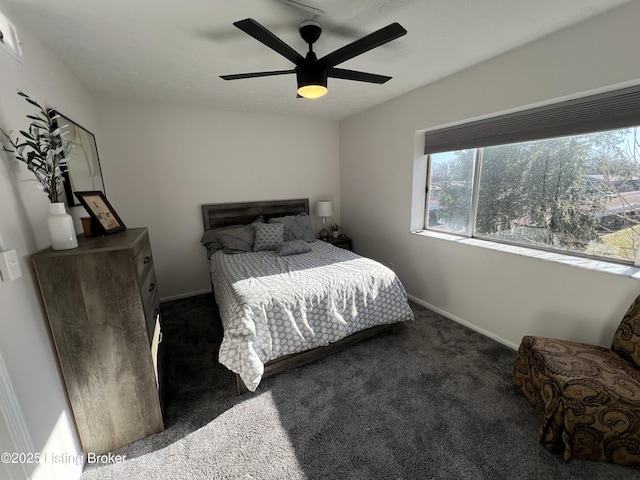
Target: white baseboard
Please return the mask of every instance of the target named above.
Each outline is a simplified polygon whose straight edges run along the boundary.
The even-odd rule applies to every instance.
[[[518,345],[501,337],[470,322],[432,305],[429,303],[412,295],[407,294],[409,299],[445,317],[463,325],[504,345],[514,350],[518,350]]]
[[[205,289],[207,290],[202,290],[193,292],[189,292],[160,298],[160,301],[163,302],[181,299],[199,295],[203,294],[212,293],[212,289]]]

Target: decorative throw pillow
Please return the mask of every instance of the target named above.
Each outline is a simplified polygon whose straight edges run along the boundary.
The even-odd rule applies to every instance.
[[[623,358],[638,367],[640,367],[640,296],[638,296],[628,309],[624,316],[615,333],[612,343],[611,350],[615,352]]]
[[[301,240],[293,240],[289,241],[286,241],[282,243],[275,248],[276,253],[280,256],[285,256],[310,252],[312,250],[310,246],[307,241]]]
[[[301,214],[288,216],[272,218],[267,221],[270,223],[280,223],[284,225],[284,241],[297,240],[295,239],[311,242],[315,240],[315,233],[311,221],[311,217],[306,213],[299,213]]]
[[[260,223],[254,225],[255,231],[255,241],[253,247],[253,251],[274,250],[277,246],[283,242],[284,225],[277,223],[266,223],[264,224]]]

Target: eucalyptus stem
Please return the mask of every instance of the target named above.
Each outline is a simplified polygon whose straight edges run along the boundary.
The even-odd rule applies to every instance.
[[[18,95],[22,96],[28,103],[38,108],[38,115],[26,115],[31,121],[28,130],[19,130],[23,140],[18,137],[13,141],[11,134],[0,128],[0,132],[4,135],[6,142],[2,145],[2,150],[13,154],[14,158],[26,164],[28,169],[34,173],[36,179],[40,182],[52,203],[59,202],[60,188],[63,183],[62,171],[66,163],[66,158],[71,147],[71,142],[63,139],[61,129],[56,120],[58,116],[53,110],[47,109],[23,92],[18,89]],[[7,142],[11,148],[6,147]]]

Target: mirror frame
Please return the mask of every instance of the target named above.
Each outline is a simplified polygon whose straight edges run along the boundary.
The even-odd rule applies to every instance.
[[[65,166],[62,170],[62,174],[64,179],[64,202],[67,207],[77,207],[82,205],[78,198],[74,195],[76,191],[100,191],[105,194],[104,180],[99,159],[96,140],[94,134],[55,109],[50,109],[51,114],[57,116],[54,120],[57,126],[61,128],[65,139],[71,141],[72,145],[67,157],[67,162]],[[72,184],[69,169],[73,169],[73,158],[84,158],[90,171],[97,169],[97,175],[90,176],[88,180],[75,188]]]

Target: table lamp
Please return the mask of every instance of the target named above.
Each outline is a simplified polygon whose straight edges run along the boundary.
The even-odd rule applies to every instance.
[[[326,241],[329,236],[329,232],[326,228],[326,217],[329,217],[333,215],[332,202],[329,200],[323,200],[317,202],[315,211],[316,215],[322,218],[322,229],[319,233],[319,236],[321,239]]]

